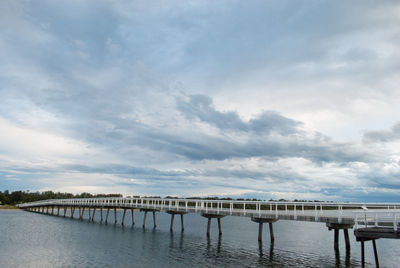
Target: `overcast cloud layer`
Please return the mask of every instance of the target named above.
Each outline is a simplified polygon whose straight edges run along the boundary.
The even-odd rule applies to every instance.
[[[128,195],[218,196],[357,201],[400,201],[400,3],[396,1],[66,1],[22,1],[0,0],[0,189],[50,190],[76,192],[118,192]]]

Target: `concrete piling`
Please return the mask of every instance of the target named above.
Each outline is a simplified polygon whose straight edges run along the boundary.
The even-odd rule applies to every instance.
[[[107,226],[108,222],[109,210],[111,209],[107,208],[106,218],[105,223]]]
[[[375,239],[372,240],[372,241],[374,253],[374,255],[376,267],[379,267],[379,263],[377,251]]]
[[[94,207],[93,210],[91,221],[94,222],[95,213],[96,211],[96,207]]]
[[[339,229],[334,229],[334,249],[337,250],[339,249]]]
[[[145,212],[143,220],[143,223],[142,228],[145,228],[147,214],[147,210],[143,211]]]
[[[210,231],[211,221],[211,217],[208,218],[207,228],[207,232],[206,233],[207,237],[210,237]]]
[[[173,231],[174,218],[175,214],[171,214],[171,220],[170,227],[170,231]]]
[[[131,209],[132,223],[132,228],[135,224],[134,210],[134,209]]]
[[[123,212],[122,220],[121,225],[124,226],[124,222],[126,213],[126,209],[124,209]]]
[[[207,226],[207,231],[206,233],[207,237],[210,237],[210,232],[211,220],[212,218],[216,218],[218,223],[218,228],[219,236],[223,235],[222,234],[221,219],[222,217],[223,219],[224,215],[204,213],[203,212],[202,216],[207,218],[208,219]]]
[[[261,243],[262,239],[262,234],[263,226],[263,222],[260,222],[259,225],[258,237],[258,241],[260,241]]]
[[[181,214],[181,231],[184,232],[184,217],[183,219],[184,215],[185,214]]]
[[[258,241],[261,242],[262,242],[262,235],[263,227],[263,223],[267,223],[269,224],[270,240],[272,244],[274,241],[273,223],[277,221],[277,219],[268,218],[256,217],[252,217],[251,220],[259,224],[258,233]]]
[[[170,231],[173,231],[173,228],[175,215],[179,214],[181,218],[181,231],[184,232],[184,214],[188,214],[186,212],[176,211],[174,211],[170,210],[166,212],[169,214],[171,214],[171,220],[170,227]]]
[[[348,231],[348,229],[343,229],[345,241],[346,246],[346,250],[349,251],[350,249],[350,241]]]
[[[333,223],[326,223],[326,225],[328,228],[328,230],[334,230],[334,248],[336,251],[339,250],[339,232],[342,228],[344,235],[345,243],[346,247],[346,251],[349,251],[350,249],[350,241],[348,233],[348,229],[353,228],[353,224]]]
[[[364,241],[361,241],[361,257],[362,267],[364,268],[365,266],[365,252],[364,245]]]

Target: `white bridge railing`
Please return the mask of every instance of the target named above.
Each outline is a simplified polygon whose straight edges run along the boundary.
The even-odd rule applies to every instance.
[[[137,198],[129,197],[125,198],[94,198],[72,199],[57,199],[40,201],[20,204],[19,207],[24,208],[48,206],[101,207],[152,209],[163,211],[169,211],[192,212],[253,217],[264,217],[280,219],[305,220],[306,216],[308,220],[319,221],[324,221],[328,218],[332,219],[336,219],[339,224],[344,219],[351,220],[356,227],[368,225],[388,226],[389,221],[396,230],[400,216],[400,203],[357,203],[335,202],[292,202],[270,201],[228,200],[183,199],[161,198]]]
[[[384,211],[378,210],[366,210],[362,211],[354,212],[355,216],[354,217],[355,228],[372,227],[372,226],[376,227],[387,228],[393,228],[394,232],[398,230],[400,222],[400,210],[388,210]]]

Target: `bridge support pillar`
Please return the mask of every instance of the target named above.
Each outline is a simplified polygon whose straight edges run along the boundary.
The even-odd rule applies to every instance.
[[[145,228],[147,214],[147,210],[143,212],[145,212],[145,214],[144,215],[142,228]]]
[[[111,209],[107,208],[106,218],[105,223],[107,226],[108,222],[109,210]]]
[[[179,215],[181,216],[181,232],[184,232],[184,215],[183,217],[184,214]]]
[[[88,214],[89,212],[88,218],[89,223],[91,220],[91,207],[88,207]]]
[[[159,211],[156,209],[140,209],[141,212],[142,210],[145,214],[144,213],[143,223],[142,227],[145,228],[146,222],[147,214],[149,211],[152,212],[153,216],[153,228],[156,228],[157,224],[156,226],[156,211]]]
[[[333,223],[326,223],[326,225],[328,228],[328,230],[334,230],[334,248],[336,251],[339,250],[339,233],[340,229],[342,229],[344,234],[345,243],[346,247],[346,251],[350,251],[350,241],[348,233],[348,229],[353,228],[353,224]]]
[[[169,214],[171,214],[171,219],[170,230],[172,233],[174,224],[174,219],[175,215],[180,215],[181,219],[181,232],[184,232],[184,214],[187,214],[187,212],[174,211],[170,210],[166,212]]]
[[[154,210],[153,211],[153,227],[155,230],[156,226],[156,214]]]
[[[348,229],[343,229],[345,241],[346,246],[346,250],[349,251],[350,249],[350,241],[349,236]]]
[[[54,206],[52,206],[51,209],[51,215],[54,215]]]
[[[361,263],[362,267],[365,267],[365,251],[364,242],[369,240],[373,241],[372,242],[374,253],[374,255],[376,267],[379,267],[379,262],[377,250],[376,245],[376,239],[370,238],[361,238],[357,237],[357,241],[360,241],[361,243]]]
[[[223,216],[225,215],[211,214],[207,214],[203,213],[202,216],[207,218],[208,219],[207,226],[207,234],[206,232],[207,237],[210,237],[210,233],[211,221],[212,218],[216,218],[218,223],[218,227],[219,235],[220,236],[222,235],[221,218],[225,217]]]
[[[114,208],[114,217],[115,219],[114,224],[117,224],[117,210],[118,209]]]
[[[171,233],[173,231],[173,227],[175,214],[171,214],[171,218],[170,229]]]
[[[100,211],[100,223],[103,223],[103,209],[101,206]]]
[[[121,225],[124,226],[124,222],[126,213],[126,209],[124,207],[123,213]]]
[[[134,210],[134,209],[131,209],[132,223],[132,228],[135,224]]]
[[[273,227],[273,223],[277,221],[277,219],[267,218],[256,217],[252,217],[251,220],[259,224],[258,237],[258,241],[262,242],[262,237],[263,223],[268,223],[269,225],[270,239],[271,243],[274,242],[274,236]]]
[[[65,205],[63,209],[64,209],[64,213],[63,216],[65,219],[66,215],[67,207]]]
[[[376,240],[380,238],[394,238],[399,239],[400,235],[392,230],[385,230],[385,227],[380,230],[375,227],[370,227],[368,228],[363,228],[357,229],[353,232],[356,237],[356,241],[361,242],[361,261],[362,267],[365,267],[365,253],[364,242],[368,241],[372,241],[372,244],[374,253],[375,263],[376,267],[379,267],[379,262],[376,244]]]
[[[93,211],[91,221],[94,222],[95,212],[96,212],[96,208],[94,206]]]
[[[60,212],[60,207],[58,205],[57,210],[57,216],[59,216]]]
[[[71,207],[71,219],[73,219],[75,208],[73,207]]]

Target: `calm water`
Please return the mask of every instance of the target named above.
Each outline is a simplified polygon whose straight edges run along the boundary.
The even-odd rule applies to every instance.
[[[356,242],[351,231],[351,254],[346,256],[342,231],[340,235],[340,254],[336,256],[333,247],[333,232],[327,230],[324,224],[303,222],[281,221],[274,224],[275,240],[273,247],[269,243],[268,225],[264,226],[264,243],[260,246],[257,241],[258,225],[243,217],[226,217],[222,219],[223,238],[218,239],[216,220],[213,219],[211,239],[207,239],[205,235],[207,220],[196,214],[185,215],[185,233],[180,233],[180,218],[175,216],[175,233],[169,232],[170,215],[163,213],[157,213],[157,230],[152,229],[152,215],[148,214],[147,229],[142,229],[143,212],[135,212],[137,226],[130,228],[130,214],[127,213],[126,223],[129,227],[107,225],[21,211],[0,211],[0,267],[190,267],[342,267],[360,267],[360,244]],[[398,252],[400,248],[400,241],[379,239],[377,244],[381,267],[400,267],[400,258]],[[367,266],[374,267],[371,243],[366,243]],[[115,216],[110,212],[109,222],[113,222]],[[119,222],[123,213],[118,212]]]

